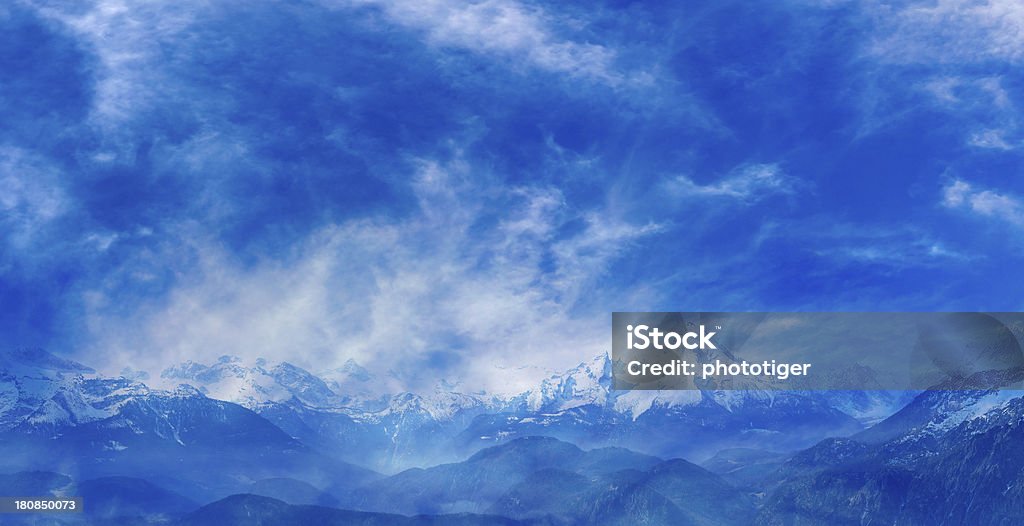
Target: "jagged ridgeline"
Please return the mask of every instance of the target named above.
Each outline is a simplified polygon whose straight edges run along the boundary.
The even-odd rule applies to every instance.
[[[83,495],[87,512],[63,522],[112,520],[121,523],[243,524],[255,515],[272,524],[789,524],[860,524],[865,517],[896,524],[1003,524],[1002,519],[1020,520],[1022,459],[1012,449],[1024,412],[1019,391],[848,392],[654,391],[610,391],[610,365],[606,355],[549,378],[528,391],[506,396],[461,393],[445,383],[426,393],[372,393],[366,386],[373,376],[352,361],[339,370],[315,374],[290,364],[223,358],[212,364],[186,363],[166,369],[159,381],[176,387],[155,390],[134,373],[112,378],[39,349],[0,353],[0,445],[0,494]],[[973,495],[970,506],[956,496]]]

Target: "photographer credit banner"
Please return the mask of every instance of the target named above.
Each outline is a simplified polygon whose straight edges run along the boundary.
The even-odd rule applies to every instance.
[[[1024,389],[1024,313],[919,313],[866,312],[826,313],[615,312],[612,316],[613,389],[624,390],[643,389],[762,390],[893,390]]]

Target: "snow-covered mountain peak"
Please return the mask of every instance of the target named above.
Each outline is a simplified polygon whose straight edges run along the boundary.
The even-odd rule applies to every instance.
[[[205,397],[201,391],[193,386],[186,384],[179,384],[174,390],[170,392],[171,396],[178,398],[200,398]]]
[[[365,382],[373,379],[373,375],[371,375],[367,369],[358,364],[355,360],[350,358],[343,365],[339,370],[341,372],[345,374],[350,378],[357,381]]]
[[[208,397],[237,403],[249,408],[254,408],[267,403],[281,403],[296,401],[311,407],[335,407],[341,404],[341,398],[327,386],[324,380],[301,368],[287,362],[271,363],[263,359],[256,360],[253,366],[248,366],[238,357],[224,355],[211,365],[188,361],[165,369],[161,375],[162,379],[183,382],[197,389]]]
[[[590,405],[605,406],[609,400],[609,392],[611,384],[612,364],[608,353],[603,353],[586,362],[580,364],[564,373],[552,375],[542,381],[540,385],[524,394],[527,407],[532,410],[559,411],[582,405]]]
[[[70,360],[58,357],[40,349],[21,349],[16,351],[0,353],[0,429],[10,429],[24,426],[53,429],[68,425],[75,425],[108,417],[117,410],[121,401],[141,393],[148,393],[148,388],[139,383],[124,379],[109,379],[101,377],[91,368]]]

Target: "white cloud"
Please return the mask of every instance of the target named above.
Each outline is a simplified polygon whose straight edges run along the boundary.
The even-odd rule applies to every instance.
[[[550,286],[559,293],[557,297],[563,302],[573,304],[592,289],[593,282],[603,275],[608,262],[620,254],[633,248],[637,239],[663,231],[663,225],[651,223],[636,225],[608,219],[604,214],[595,212],[584,215],[585,227],[581,234],[553,245],[551,248],[557,268],[551,277]]]
[[[94,232],[85,236],[84,243],[92,247],[99,252],[105,252],[120,238],[119,234],[111,232]]]
[[[946,63],[1003,60],[1017,62],[1024,58],[1024,4],[1016,0],[987,0],[966,2],[962,0],[939,0],[927,2],[913,2],[897,4],[875,3],[871,13],[877,22],[879,30],[871,52],[890,61],[904,63],[925,62]]]
[[[578,317],[573,313],[615,259],[638,240],[658,230],[656,225],[631,225],[599,210],[575,212],[556,189],[539,187],[504,189],[470,182],[468,165],[459,161],[446,163],[420,162],[412,186],[420,205],[414,214],[401,218],[381,216],[327,225],[278,258],[247,265],[234,260],[212,240],[182,232],[192,245],[172,249],[194,253],[199,264],[179,269],[181,280],[164,300],[145,299],[144,304],[126,314],[116,306],[121,299],[100,288],[87,293],[90,328],[98,337],[93,355],[107,357],[114,372],[127,363],[154,373],[169,363],[187,359],[212,360],[223,354],[291,361],[314,370],[340,365],[350,357],[383,375],[393,369],[394,388],[426,388],[441,377],[458,378],[464,387],[514,391],[535,382],[545,370],[566,368],[607,349],[607,314]],[[558,232],[569,221],[582,221],[584,226],[571,234]],[[429,366],[439,356],[452,359],[437,371]],[[495,366],[508,368],[503,374],[495,374]]]
[[[895,268],[924,267],[936,265],[948,265],[950,261],[968,261],[976,259],[976,257],[949,249],[941,243],[929,239],[911,240],[887,239],[883,237],[868,244],[859,244],[857,239],[848,243],[817,250],[816,255],[833,258],[845,263],[867,263]]]
[[[210,4],[190,1],[168,2],[160,0],[129,1],[125,0],[98,0],[86,5],[37,2],[37,9],[40,14],[63,25],[79,38],[95,55],[97,62],[95,92],[91,111],[94,122],[111,130],[132,117],[141,109],[154,105],[173,102],[171,85],[176,84],[164,69],[168,62],[165,45],[172,39],[180,35],[196,21],[202,18]]]
[[[774,194],[790,194],[796,191],[797,183],[796,179],[783,173],[779,166],[775,164],[745,164],[734,170],[727,176],[714,183],[702,185],[685,176],[679,176],[669,181],[669,189],[675,193],[686,196],[720,196],[733,198],[745,201],[755,201]]]
[[[353,0],[354,5],[378,5],[388,17],[399,24],[424,31],[428,41],[436,45],[456,47],[483,53],[491,53],[521,59],[526,63],[545,70],[596,79],[615,84],[624,78],[612,68],[615,52],[602,45],[560,38],[553,29],[557,22],[539,7],[531,6],[512,0],[459,1],[455,0]]]
[[[975,106],[989,109],[1006,110],[1011,108],[1013,104],[1009,93],[1003,85],[1003,77],[995,76],[987,76],[976,78],[960,76],[941,75],[929,78],[922,83],[923,90],[933,96],[935,100],[940,106],[953,107]]]
[[[938,103],[946,105],[952,105],[961,101],[955,92],[961,83],[960,78],[945,76],[940,77],[930,79],[923,83],[923,87],[925,91],[931,94]]]
[[[942,204],[949,208],[966,210],[978,215],[999,220],[1018,227],[1024,227],[1024,204],[1019,198],[989,190],[978,190],[971,184],[958,178],[944,188]]]
[[[1014,147],[1006,138],[1007,131],[1000,129],[986,129],[972,133],[969,138],[968,143],[972,146],[980,148],[1002,150],[1012,150]]]
[[[1019,127],[1013,100],[1009,92],[1004,86],[1004,79],[999,76],[988,76],[980,77],[940,75],[929,79],[922,84],[923,91],[931,96],[931,101],[935,106],[959,119],[966,118],[976,122],[967,127],[966,142],[970,147],[1005,151],[1015,149],[1019,144]]]
[[[818,256],[830,259],[840,265],[860,265],[867,264],[896,269],[942,266],[979,259],[979,255],[959,251],[926,230],[907,224],[895,225],[839,222],[833,217],[824,216],[813,219],[804,219],[781,228],[776,225],[763,234],[764,239],[780,238],[808,249]]]
[[[42,228],[68,211],[70,206],[67,197],[58,182],[60,174],[57,169],[28,152],[18,148],[0,147],[0,225],[8,242],[22,248],[33,242]]]

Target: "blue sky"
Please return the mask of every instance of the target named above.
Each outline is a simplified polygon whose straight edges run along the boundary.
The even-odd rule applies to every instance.
[[[1024,133],[1020,120],[1024,77],[1024,8],[1012,0],[981,2],[594,2],[309,0],[302,2],[20,1],[0,8],[0,328],[5,347],[41,346],[115,371],[127,363],[153,370],[182,359],[211,360],[222,354],[287,359],[316,370],[354,358],[408,386],[427,385],[442,376],[489,388],[587,359],[607,347],[611,310],[1019,310],[1023,307]],[[495,365],[520,373],[496,376]]]

